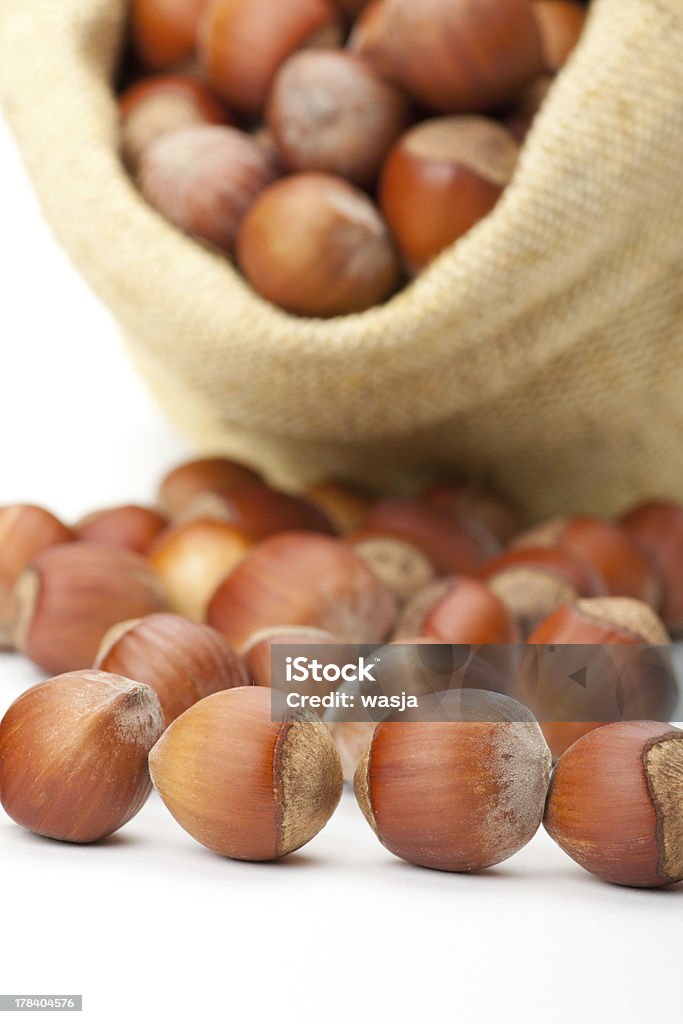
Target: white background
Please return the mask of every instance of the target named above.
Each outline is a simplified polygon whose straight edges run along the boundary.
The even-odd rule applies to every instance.
[[[213,856],[180,830],[155,796],[129,826],[98,847],[75,847],[34,837],[14,826],[0,810],[0,993],[84,993],[85,1017],[94,1021],[218,1020],[291,1022],[444,1021],[631,1021],[679,1019],[683,887],[665,892],[634,891],[601,884],[576,866],[542,833],[520,854],[497,869],[475,877],[440,874],[401,864],[379,846],[348,793],[328,828],[303,851],[276,865],[245,865]],[[40,502],[69,518],[106,503],[152,499],[155,480],[189,449],[154,407],[126,362],[113,321],[81,282],[43,223],[9,135],[0,120],[0,341],[0,504],[22,499]],[[0,712],[38,675],[24,661],[0,655]]]

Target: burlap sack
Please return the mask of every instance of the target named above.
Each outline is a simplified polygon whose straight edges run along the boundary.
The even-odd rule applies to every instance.
[[[71,256],[121,322],[132,358],[171,417],[205,448],[222,450],[261,465],[282,483],[298,483],[332,473],[378,486],[394,486],[450,469],[489,480],[519,500],[531,518],[570,508],[611,514],[638,497],[660,492],[683,498],[683,4],[680,0],[595,0],[585,40],[557,84],[526,145],[514,182],[492,215],[389,304],[363,315],[327,322],[293,319],[257,299],[229,264],[181,235],[147,207],[122,169],[117,152],[117,114],[110,83],[123,31],[126,0],[2,0],[0,7],[0,90],[48,219]]]

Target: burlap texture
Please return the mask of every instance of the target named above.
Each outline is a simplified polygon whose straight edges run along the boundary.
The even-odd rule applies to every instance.
[[[204,447],[245,458],[270,472],[278,482],[294,484],[332,474],[380,486],[394,486],[451,470],[488,480],[519,500],[530,518],[570,508],[610,514],[643,495],[662,493],[683,498],[683,3],[679,0],[595,0],[585,39],[557,83],[523,151],[516,178],[493,214],[385,307],[329,323],[291,318],[258,299],[228,263],[184,237],[153,212],[137,194],[118,158],[116,107],[110,84],[123,30],[126,0],[2,0],[0,7],[0,92],[43,207],[61,242],[121,323],[132,358],[171,417]]]

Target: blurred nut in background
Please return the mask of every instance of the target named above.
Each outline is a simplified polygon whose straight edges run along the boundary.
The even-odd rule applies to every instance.
[[[243,531],[228,524],[209,519],[197,519],[171,528],[159,535],[148,553],[151,564],[163,585],[169,608],[191,620],[204,621],[209,601],[217,586],[239,563],[254,543],[252,538]]]
[[[229,490],[260,483],[261,479],[257,473],[247,467],[228,459],[219,457],[206,457],[181,464],[167,473],[160,484],[158,492],[158,501],[163,510],[173,519],[186,518],[186,510],[191,501],[199,495],[214,492],[222,493]]]
[[[399,284],[400,270],[394,243],[380,214],[366,195],[340,177],[310,172],[290,176],[267,189],[250,208],[241,225],[237,246],[238,264],[256,292],[289,312],[312,317],[329,317],[361,312],[385,300]]]
[[[340,175],[361,186],[372,185],[391,146],[407,126],[409,115],[409,104],[406,96],[399,88],[384,80],[372,65],[356,55],[340,50],[306,50],[290,58],[279,71],[268,99],[267,119],[278,147],[290,169],[297,171],[318,170]]]
[[[126,505],[96,511],[85,516],[75,525],[75,532],[78,540],[109,544],[145,554],[154,540],[168,525],[168,519],[161,513],[151,508],[135,505]]]
[[[38,506],[23,504],[0,507],[0,649],[13,646],[13,631],[17,611],[13,596],[14,586],[20,574],[39,552],[55,544],[62,544],[72,539],[72,531],[50,512]]]
[[[301,48],[339,45],[342,40],[342,28],[339,10],[329,0],[237,0],[209,0],[207,12],[200,35],[200,54],[205,70],[215,87],[236,109],[257,116],[263,109],[270,86],[278,69],[290,54]]]
[[[124,620],[141,617],[164,609],[165,601],[162,585],[148,562],[135,552],[109,545],[81,542],[50,547],[38,554],[17,580],[14,595],[16,603],[15,646],[40,667],[51,673],[63,673],[92,665],[103,637],[112,626]]]
[[[230,125],[232,120],[226,108],[203,82],[189,75],[176,74],[155,76],[136,83],[128,88],[120,97],[121,129],[121,142],[124,159],[132,170],[136,169],[143,153],[148,146],[159,138],[184,128],[199,124]]]
[[[131,24],[134,47],[139,58],[146,67],[152,70],[160,70],[172,67],[192,57],[196,46],[199,23],[207,4],[207,0],[131,0]]]
[[[492,210],[512,177],[518,157],[518,145],[509,131],[499,123],[480,117],[436,118],[419,124],[407,132],[391,150],[382,172],[379,192],[381,209],[395,235],[408,266],[414,272],[419,271],[448,246],[467,232]]]
[[[138,180],[142,193],[153,207],[184,232],[211,244],[228,253],[232,252],[240,223],[249,206],[260,192],[277,177],[277,169],[270,163],[266,151],[248,135],[234,128],[214,125],[195,125],[161,137],[145,148],[138,163]]]
[[[351,643],[378,642],[385,638],[394,624],[397,606],[394,596],[374,575],[348,544],[340,540],[315,534],[287,533],[270,538],[255,546],[218,588],[209,605],[208,622],[223,633],[238,651],[242,651],[256,632],[272,626],[312,626],[323,629]]]
[[[114,626],[104,637],[95,661],[95,668],[144,683],[155,691],[160,702],[166,726],[195,703],[214,692],[247,685],[248,677],[244,665],[224,638],[208,626],[193,622],[176,615],[160,613]]]

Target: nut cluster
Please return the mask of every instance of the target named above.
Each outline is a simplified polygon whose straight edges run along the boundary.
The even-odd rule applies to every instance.
[[[326,824],[340,797],[342,780],[353,778],[361,810],[386,848],[407,861],[443,870],[474,871],[497,864],[528,843],[544,817],[550,834],[580,864],[609,882],[652,887],[683,879],[683,733],[668,726],[675,698],[671,677],[650,659],[646,671],[625,673],[620,685],[625,721],[607,725],[612,707],[598,687],[588,717],[565,688],[541,690],[499,651],[525,637],[538,646],[585,644],[665,645],[683,630],[683,508],[665,500],[640,505],[613,523],[586,516],[538,525],[525,533],[512,504],[478,485],[444,480],[411,497],[373,497],[338,481],[322,481],[296,496],[276,490],[254,471],[224,458],[205,458],[183,464],[165,476],[154,507],[127,505],[93,512],[71,527],[35,505],[0,508],[0,621],[3,639],[54,677],[20,695],[0,723],[0,800],[10,816],[27,829],[56,839],[87,843],[107,837],[137,813],[151,789],[150,775],[173,816],[195,839],[222,855],[247,860],[279,859],[309,841]],[[271,717],[271,650],[281,642],[331,645],[368,642],[389,645],[388,685],[397,688],[415,673],[414,644],[504,645],[481,658],[482,689],[450,691],[448,720],[434,716],[415,719],[369,724],[339,721],[330,727],[311,715],[279,724]],[[557,760],[546,803],[552,757]],[[610,809],[619,808],[617,830]]]
[[[300,316],[329,317],[361,312],[382,302],[491,212],[514,174],[520,147],[553,81],[580,39],[587,11],[580,0],[256,0],[131,0],[131,41],[120,99],[122,156],[148,202],[177,228],[233,259],[253,289],[271,303]]]

